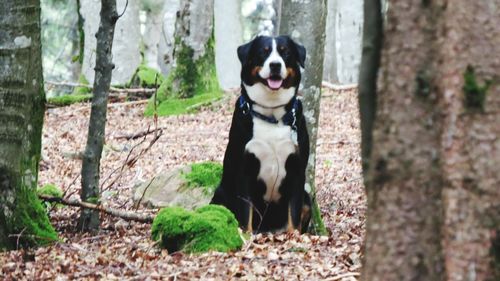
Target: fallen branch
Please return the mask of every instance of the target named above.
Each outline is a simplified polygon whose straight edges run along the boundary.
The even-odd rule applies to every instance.
[[[344,84],[346,85],[334,84],[326,81],[322,81],[322,86],[336,91],[357,89],[356,88],[359,86],[356,84]]]
[[[360,273],[356,272],[347,272],[349,273],[341,274],[331,278],[325,279],[325,281],[333,281],[340,280],[344,278],[351,277],[360,276]]]
[[[159,131],[166,129],[166,127],[165,126],[155,129],[151,130],[148,128],[147,130],[143,130],[135,133],[129,134],[123,134],[115,136],[114,139],[119,139],[134,140],[156,132]]]
[[[145,223],[153,223],[154,215],[144,214],[139,214],[139,213],[122,210],[115,209],[87,202],[83,202],[79,200],[73,200],[43,195],[38,195],[41,200],[48,202],[54,203],[58,203],[69,206],[80,207],[90,209],[97,210],[112,216],[121,218],[128,221],[135,221]]]
[[[122,88],[110,87],[110,91],[112,92],[125,93],[154,93],[156,89],[152,88]],[[92,85],[78,83],[68,82],[61,82],[49,81],[45,81],[45,85],[46,84],[54,86],[58,86],[79,87],[84,88],[93,89]]]

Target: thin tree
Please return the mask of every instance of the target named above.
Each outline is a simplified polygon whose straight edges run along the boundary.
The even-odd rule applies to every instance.
[[[25,245],[43,244],[57,239],[56,233],[51,226],[44,209],[38,200],[35,192],[37,184],[38,168],[41,150],[41,138],[44,110],[44,98],[41,52],[40,19],[40,0],[4,0],[0,6],[0,209],[0,250],[14,248]]]
[[[326,5],[326,0],[318,0],[316,1],[282,1],[280,33],[290,35],[295,40],[304,45],[307,51],[304,73],[302,83],[303,87],[301,91],[303,97],[304,113],[307,122],[310,141],[310,155],[306,175],[306,185],[310,188],[310,192],[313,198],[313,231],[320,233],[327,233],[321,219],[320,211],[316,201],[315,175],[316,145],[320,109],[321,87],[323,68],[324,47],[325,37]]]
[[[381,21],[379,1],[365,1],[365,39],[362,70],[360,80],[360,99],[363,141],[363,158],[368,205],[363,276],[364,280],[500,280],[500,176],[498,169],[500,162],[500,61],[495,57],[500,51],[500,1],[397,1],[389,1],[380,62],[377,78],[378,51]]]
[[[100,162],[103,146],[105,139],[105,129],[108,97],[111,80],[111,74],[114,67],[112,60],[112,47],[115,25],[119,17],[116,10],[116,0],[101,0],[100,24],[96,36],[97,40],[95,78],[93,88],[94,90],[91,109],[87,142],[82,163],[82,179],[81,200],[85,202],[96,203],[99,201],[99,184]],[[83,231],[91,231],[99,228],[100,220],[98,211],[82,208],[78,224],[78,228]]]

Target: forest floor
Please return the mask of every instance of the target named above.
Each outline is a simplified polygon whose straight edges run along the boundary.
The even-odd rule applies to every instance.
[[[199,255],[178,252],[172,253],[159,249],[150,238],[150,225],[127,221],[102,214],[102,230],[94,234],[82,234],[75,231],[79,209],[71,207],[55,208],[49,212],[51,220],[62,240],[48,247],[0,253],[0,280],[71,280],[75,279],[136,280],[229,280],[358,280],[361,263],[361,246],[363,241],[366,203],[362,182],[360,155],[360,138],[357,96],[355,90],[333,91],[325,89],[321,107],[316,169],[317,197],[329,235],[325,236],[290,234],[260,234],[251,236],[240,251],[229,253],[212,252]],[[191,162],[208,161],[222,162],[236,94],[196,114],[159,118],[157,126],[163,129],[163,135],[148,149],[154,135],[150,134],[143,138],[127,140],[120,137],[155,127],[153,119],[143,117],[144,104],[114,104],[109,107],[106,134],[106,145],[101,163],[102,203],[107,206],[139,212],[153,214],[154,210],[134,207],[132,200],[135,184],[150,179],[159,173]],[[71,106],[46,110],[43,134],[43,156],[39,178],[40,186],[50,182],[64,189],[66,197],[78,199],[79,193],[81,163],[77,154],[84,149],[90,110],[89,104],[76,104]],[[134,164],[124,165],[127,158],[137,160]]]

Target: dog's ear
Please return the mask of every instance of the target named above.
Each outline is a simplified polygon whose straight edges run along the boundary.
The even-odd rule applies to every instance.
[[[298,62],[301,67],[304,68],[305,64],[306,54],[306,50],[304,46],[292,40],[293,43],[297,51],[298,58]]]
[[[247,61],[250,50],[254,42],[258,37],[251,41],[238,47],[237,50],[238,57],[242,65],[245,65]]]

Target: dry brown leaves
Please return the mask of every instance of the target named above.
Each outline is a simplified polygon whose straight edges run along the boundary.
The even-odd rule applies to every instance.
[[[12,251],[0,254],[0,279],[46,280],[95,279],[118,280],[232,280],[357,280],[361,264],[361,248],[364,232],[365,197],[362,184],[359,150],[360,134],[356,91],[333,92],[326,90],[322,102],[318,143],[317,176],[318,199],[330,236],[320,236],[292,234],[261,234],[252,236],[240,251],[226,254],[214,252],[198,255],[189,255],[182,253],[169,253],[158,248],[150,239],[150,225],[128,222],[103,215],[102,230],[95,234],[82,234],[75,231],[78,209],[66,207],[50,212],[51,221],[60,234],[61,241],[48,247],[36,249]],[[164,128],[163,134],[150,150],[145,152],[137,161],[124,165],[127,159],[137,156],[153,138],[153,134],[131,141],[114,137],[140,132],[154,125],[152,119],[142,117],[143,105],[109,107],[105,149],[101,164],[101,181],[104,187],[115,181],[102,193],[102,203],[111,207],[133,210],[132,195],[136,184],[149,179],[161,171],[195,161],[222,161],[236,95],[216,108],[208,108],[195,115],[160,118],[157,126]],[[43,136],[43,156],[40,175],[40,185],[53,182],[65,190],[66,196],[77,198],[79,194],[81,161],[76,157],[84,148],[90,110],[88,103],[63,108],[49,109],[46,114]],[[138,212],[156,212],[139,208]]]

